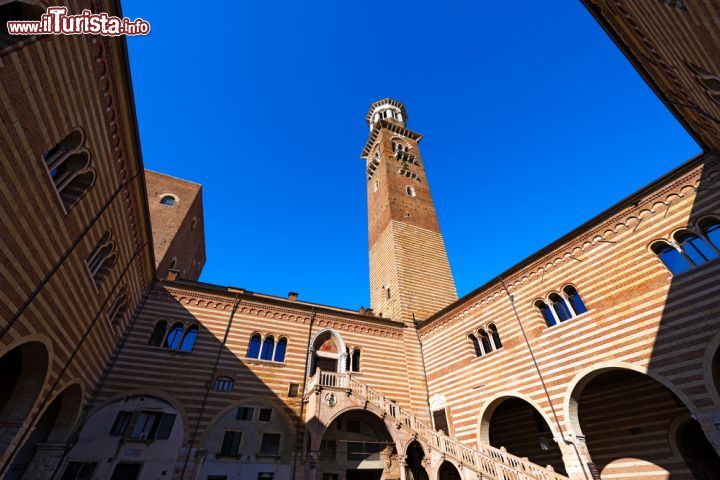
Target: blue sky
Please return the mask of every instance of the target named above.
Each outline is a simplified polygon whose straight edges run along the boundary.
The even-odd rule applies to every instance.
[[[371,102],[389,96],[404,102],[409,114],[408,127],[425,135],[420,145],[459,293],[463,295],[699,152],[699,148],[650,90],[578,0],[567,2],[236,2],[231,9],[197,9],[197,3],[123,1],[125,15],[151,21],[151,35],[128,40],[145,167],[203,184],[207,262],[200,280],[279,295],[298,290],[301,299],[351,308],[369,305],[367,237],[364,163],[358,156],[369,132],[363,118]]]

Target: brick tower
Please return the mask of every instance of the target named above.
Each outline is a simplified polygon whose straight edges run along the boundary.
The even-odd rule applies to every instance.
[[[424,375],[419,339],[415,331],[415,321],[423,320],[457,299],[456,290],[418,145],[421,135],[404,127],[407,117],[403,103],[387,98],[372,104],[366,117],[371,132],[361,155],[367,162],[367,184],[371,303],[374,313],[390,318],[404,321],[411,329],[405,337],[405,353],[407,360],[409,378],[418,380],[417,385],[412,385],[411,403],[414,411],[424,415],[428,413],[427,396],[422,379]]]

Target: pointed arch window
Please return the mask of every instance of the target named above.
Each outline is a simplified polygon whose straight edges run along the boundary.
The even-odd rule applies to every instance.
[[[705,237],[709,240],[716,249],[720,249],[720,220],[716,218],[707,218],[700,222],[699,226],[701,231]]]
[[[543,300],[539,300],[535,302],[535,306],[541,313],[548,327],[556,325],[557,321],[553,311],[549,305]]]
[[[493,351],[492,344],[489,336],[485,329],[479,329],[478,334],[483,353],[487,354]]]
[[[179,349],[185,351],[191,351],[193,348],[196,340],[199,333],[199,329],[198,325],[191,325],[184,334],[182,340],[180,344]]]
[[[117,260],[117,254],[112,237],[112,232],[108,230],[103,235],[86,259],[86,262],[94,283],[98,288],[107,276],[110,270]]]
[[[689,230],[681,230],[674,235],[674,239],[690,260],[696,265],[701,265],[713,259],[717,258],[717,254],[714,250],[705,240]]]
[[[274,357],[274,361],[279,362],[284,362],[286,353],[287,343],[287,338],[283,337],[280,337],[276,345],[275,350]]]
[[[163,320],[159,320],[156,324],[150,337],[148,341],[148,345],[151,346],[160,347],[165,336],[167,329],[167,321]]]
[[[572,317],[572,315],[565,300],[557,293],[552,293],[548,298],[555,313],[557,317],[560,322],[566,321]]]
[[[497,328],[495,324],[489,324],[488,329],[491,338],[494,345],[494,349],[497,349],[502,348],[502,343]]]
[[[173,349],[177,349],[179,347],[183,334],[184,329],[181,323],[175,323],[166,338],[164,345],[165,348]]]
[[[563,292],[573,310],[575,315],[580,315],[588,311],[580,295],[575,287],[571,285],[567,285],[569,286],[564,287]]]
[[[355,372],[359,372],[360,370],[360,364],[361,350],[357,348],[353,350],[352,355],[351,367],[351,371]]]
[[[260,333],[253,333],[251,336],[250,341],[248,346],[247,357],[256,359],[260,357],[261,345],[262,341],[262,337]]]
[[[87,150],[82,149],[84,142],[84,133],[79,129],[75,129],[57,144],[42,155],[43,161],[66,212],[70,210],[79,200],[95,183],[95,170],[91,166],[91,157]]]
[[[113,302],[113,303],[108,311],[108,318],[110,321],[111,325],[115,326],[119,324],[123,319],[128,310],[129,306],[129,302],[127,292],[124,286],[120,291]]]
[[[687,271],[691,269],[692,265],[687,257],[666,241],[657,241],[651,246],[651,250],[655,253],[670,271],[673,274],[679,274]]]
[[[475,334],[471,333],[468,336],[468,338],[471,342],[475,356],[478,357],[482,356],[483,353],[479,343],[478,339]]]
[[[260,360],[273,360],[274,343],[275,344],[273,335],[267,335],[263,341],[262,346],[261,355]]]

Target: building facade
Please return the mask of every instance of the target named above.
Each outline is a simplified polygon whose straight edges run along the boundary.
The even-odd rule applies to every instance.
[[[720,6],[716,1],[585,0],[588,9],[704,151],[462,298],[458,299],[420,150],[421,135],[408,127],[408,111],[395,99],[373,102],[365,118],[371,131],[361,154],[366,166],[371,309],[349,310],[306,301],[293,292],[283,297],[198,282],[205,260],[201,185],[143,169],[124,39],[86,36],[0,37],[1,194],[3,206],[0,269],[0,478],[13,479],[404,480],[437,479],[720,479],[720,122],[720,41],[717,36]],[[0,19],[37,19],[46,5],[32,1],[0,4]],[[120,5],[112,1],[71,1],[70,11],[88,8],[120,16]]]

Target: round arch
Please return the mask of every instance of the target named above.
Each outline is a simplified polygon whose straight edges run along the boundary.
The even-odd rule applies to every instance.
[[[541,416],[550,429],[551,433],[558,441],[562,441],[562,434],[557,430],[557,426],[548,418],[543,410],[537,402],[527,395],[514,391],[505,391],[495,395],[485,402],[481,409],[478,417],[477,436],[478,442],[490,445],[490,422],[492,415],[500,404],[509,399],[516,398],[524,401],[534,408]]]
[[[405,455],[405,464],[408,471],[406,477],[416,480],[429,480],[431,471],[428,471],[430,455],[430,449],[411,436],[400,451]]]
[[[716,334],[708,344],[703,357],[703,378],[706,389],[713,402],[716,407],[720,407],[720,334]]]
[[[696,414],[696,408],[693,402],[679,389],[671,382],[660,375],[637,365],[625,362],[608,361],[597,363],[578,372],[568,386],[563,401],[563,411],[565,420],[569,434],[573,436],[583,435],[579,420],[579,414],[578,410],[579,404],[578,400],[580,395],[587,384],[601,374],[614,370],[621,370],[634,372],[642,374],[656,381],[664,386],[681,400],[692,414]]]
[[[454,459],[448,458],[444,458],[442,462],[438,462],[437,468],[436,468],[432,477],[438,480],[461,480],[462,476],[461,477],[460,471],[461,467],[456,463]]]
[[[347,407],[339,410],[331,417],[327,421],[325,425],[319,426],[312,431],[308,429],[310,436],[310,445],[311,451],[315,451],[319,450],[322,439],[330,426],[339,418],[343,415],[355,411],[366,412],[375,416],[384,426],[398,451],[403,451],[400,446],[405,447],[407,442],[403,442],[403,438],[398,435],[399,430],[391,421],[389,416],[369,402],[366,407],[356,406]]]

